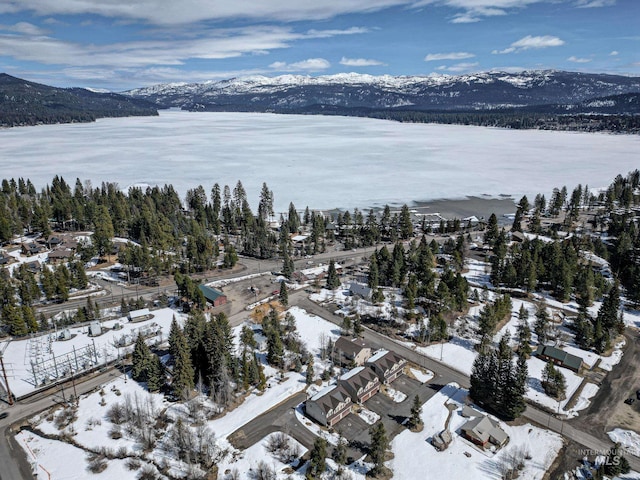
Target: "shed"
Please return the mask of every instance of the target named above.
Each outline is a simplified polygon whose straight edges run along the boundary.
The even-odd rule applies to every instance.
[[[150,316],[150,312],[148,308],[143,308],[145,309],[134,310],[128,313],[128,320],[133,322],[138,321],[147,320]]]
[[[226,304],[227,302],[227,297],[220,291],[210,287],[206,285],[199,285],[198,287],[203,294],[206,300],[210,303],[215,307]]]

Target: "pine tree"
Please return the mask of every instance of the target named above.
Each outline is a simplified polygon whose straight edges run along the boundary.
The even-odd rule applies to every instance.
[[[262,364],[258,360],[257,355],[254,351],[253,364],[258,376],[257,379],[257,387],[260,391],[264,391],[266,388],[266,378]]]
[[[327,282],[326,284],[328,289],[332,290],[337,289],[340,285],[340,280],[337,273],[334,260],[332,259],[329,263],[327,277]]]
[[[180,327],[176,324],[174,335],[173,348],[171,345],[171,336],[170,339],[170,348],[174,360],[173,377],[171,387],[174,394],[183,399],[194,387],[194,373],[189,346],[186,338]]]
[[[314,444],[309,457],[309,465],[306,472],[306,479],[311,480],[320,479],[326,468],[327,446],[327,442],[324,438],[316,437]]]
[[[148,379],[151,357],[151,352],[144,339],[141,334],[137,337],[132,355],[132,378],[139,382],[146,382]]]
[[[528,357],[532,351],[530,343],[531,341],[531,330],[528,321],[529,314],[523,303],[519,311],[518,337],[518,353],[522,356]]]
[[[286,284],[286,282],[282,281],[280,283],[279,300],[281,304],[285,307],[289,306],[288,305],[288,290]]]
[[[150,392],[156,392],[160,390],[164,384],[165,377],[164,374],[164,367],[159,357],[155,354],[151,354],[149,358],[149,366],[147,374],[147,387]]]
[[[411,429],[417,429],[422,423],[421,415],[422,413],[422,404],[418,395],[416,393],[411,409],[411,413],[409,421],[409,425]]]
[[[370,428],[369,433],[371,438],[370,453],[371,460],[374,466],[369,472],[370,474],[375,475],[381,474],[384,468],[385,455],[389,445],[389,441],[386,434],[386,430],[382,422],[379,422]]]
[[[537,307],[536,316],[536,321],[534,325],[534,331],[538,338],[538,344],[541,345],[545,343],[547,339],[549,318],[545,303],[541,302]]]
[[[311,357],[307,366],[306,373],[306,383],[307,385],[311,385],[313,383],[314,379],[314,366],[313,357]]]

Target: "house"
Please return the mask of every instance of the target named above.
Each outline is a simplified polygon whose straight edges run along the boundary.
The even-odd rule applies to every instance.
[[[70,250],[62,249],[56,249],[48,254],[48,259],[50,263],[58,264],[67,262],[74,257],[74,252]]]
[[[199,285],[198,287],[205,297],[207,301],[212,304],[212,306],[216,307],[227,303],[227,297],[220,291],[205,285]]]
[[[12,260],[12,257],[4,254],[5,253],[0,253],[0,266],[4,266],[10,264]]]
[[[42,252],[43,248],[34,242],[25,242],[21,244],[21,250],[23,255],[32,256],[30,255],[35,255]]]
[[[568,369],[578,374],[582,366],[582,359],[579,357],[568,353],[555,347],[546,345],[539,345],[534,354],[545,361],[552,362],[557,365]]]
[[[306,414],[319,423],[326,426],[331,427],[350,413],[350,408],[352,404],[352,399],[348,392],[340,385],[332,385],[322,390],[305,402],[305,406]]]
[[[400,376],[403,372],[403,368],[408,361],[393,351],[384,350],[380,350],[368,360],[366,363],[376,374],[384,384],[390,384]]]
[[[461,432],[464,437],[475,444],[485,448],[487,444],[491,444],[500,447],[504,446],[508,442],[509,438],[507,434],[500,427],[498,423],[487,416],[483,415],[474,418],[465,423],[461,428]]]
[[[371,348],[363,341],[357,338],[353,339],[342,336],[335,341],[333,352],[334,352],[334,360],[343,365],[348,365],[361,366],[372,356]]]
[[[372,289],[366,285],[358,283],[350,283],[349,290],[352,296],[358,296],[366,300],[371,300],[372,296]]]
[[[148,308],[143,308],[145,309],[134,310],[129,312],[127,316],[129,321],[133,322],[137,322],[141,321],[146,320],[151,316],[150,312]]]
[[[371,368],[362,366],[354,368],[340,377],[338,382],[349,394],[354,403],[364,403],[379,391],[381,384],[379,378]]]
[[[40,262],[36,260],[36,261],[29,262],[25,263],[25,267],[29,272],[34,273],[34,274],[39,272],[42,270],[42,266]]]

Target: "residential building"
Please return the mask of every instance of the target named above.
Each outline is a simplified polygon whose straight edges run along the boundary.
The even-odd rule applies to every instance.
[[[368,359],[366,363],[376,374],[382,383],[389,384],[398,378],[403,372],[403,368],[408,361],[393,351],[381,350]]]
[[[509,439],[508,435],[502,429],[497,421],[493,420],[487,416],[483,415],[474,418],[465,423],[461,428],[462,435],[470,441],[484,448],[489,444],[501,447],[505,445]]]
[[[348,392],[340,385],[332,385],[322,390],[305,402],[305,406],[306,414],[319,423],[330,427],[334,425],[350,413],[350,408],[352,404],[352,399]]]
[[[335,341],[333,352],[334,361],[342,365],[349,366],[362,366],[372,355],[371,349],[365,342],[358,338],[350,338],[342,336]]]
[[[372,296],[372,289],[366,285],[354,282],[350,284],[349,289],[352,296],[357,296],[362,298],[366,300],[371,300]]]
[[[552,362],[557,365],[568,369],[574,372],[578,373],[582,367],[582,359],[579,357],[568,353],[556,347],[545,345],[539,345],[534,354],[540,358],[548,362]]]
[[[349,394],[354,403],[364,403],[379,391],[381,385],[380,380],[373,370],[368,367],[356,367],[340,377],[338,382]]]

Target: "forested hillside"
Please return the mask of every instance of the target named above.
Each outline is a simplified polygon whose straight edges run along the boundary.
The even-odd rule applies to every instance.
[[[5,127],[45,124],[80,122],[90,122],[103,117],[141,116],[158,115],[157,107],[149,102],[112,93],[99,93],[79,88],[66,89],[53,87],[27,81],[5,74],[0,74],[0,126]]]

